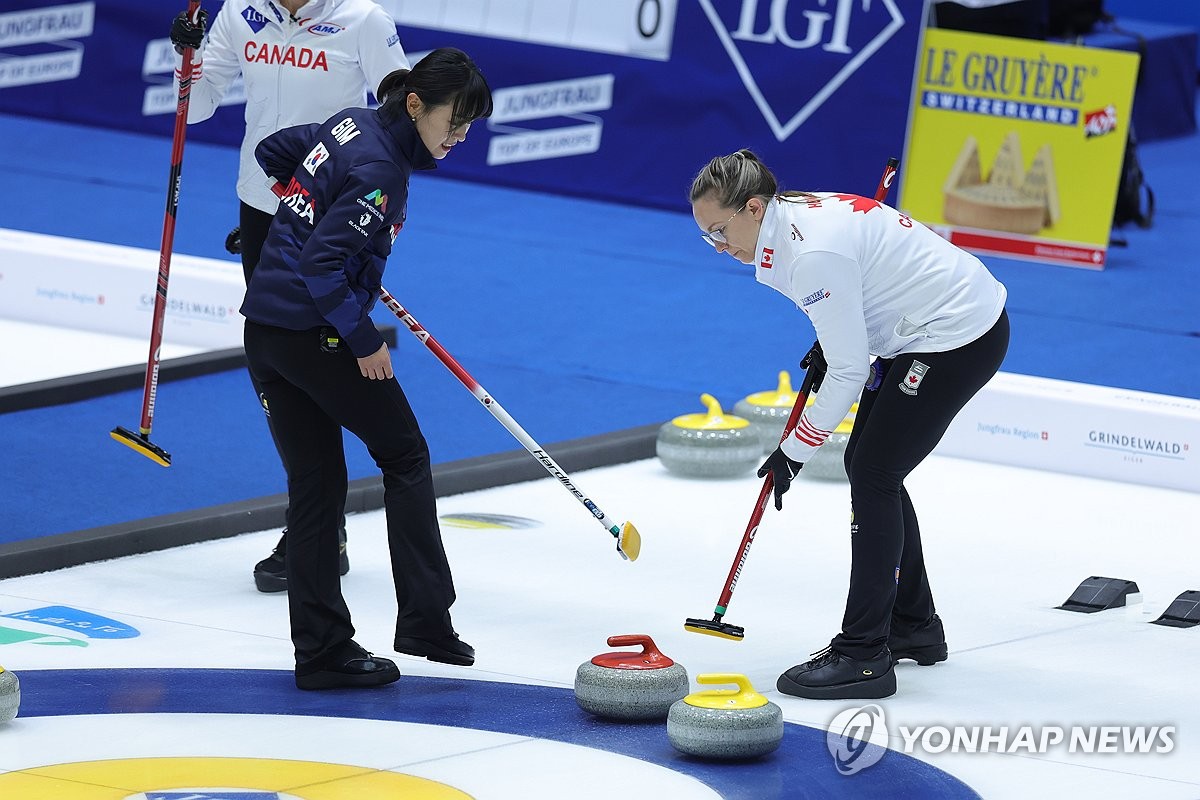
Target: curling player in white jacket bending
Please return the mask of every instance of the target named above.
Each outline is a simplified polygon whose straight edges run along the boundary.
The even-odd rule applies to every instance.
[[[696,176],[689,193],[695,219],[708,243],[742,263],[755,266],[757,280],[787,296],[811,319],[818,341],[809,356],[824,372],[814,403],[804,411],[793,433],[765,461],[758,476],[773,474],[776,508],[803,465],[860,400],[845,459],[852,497],[852,565],[847,603],[840,633],[815,657],[782,673],[776,685],[781,692],[807,698],[882,698],[896,693],[895,662],[905,657],[929,665],[947,658],[946,642],[925,570],[917,516],[903,480],[935,447],[956,414],[999,369],[1010,341],[1005,289],[977,259],[897,210],[871,199],[844,193],[781,192],[775,176],[749,149],[712,159]]]

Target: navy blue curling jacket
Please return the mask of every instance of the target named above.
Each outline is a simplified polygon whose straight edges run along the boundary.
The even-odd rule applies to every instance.
[[[254,154],[267,175],[285,187],[241,308],[242,315],[253,322],[293,330],[333,326],[353,354],[361,358],[375,353],[385,343],[368,315],[377,300],[386,261],[405,216],[409,177],[414,169],[431,169],[436,165],[407,116],[386,125],[376,109],[352,108],[339,112],[324,123],[288,127],[262,140]]]

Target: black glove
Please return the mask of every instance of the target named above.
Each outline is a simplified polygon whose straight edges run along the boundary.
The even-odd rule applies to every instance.
[[[198,49],[203,41],[208,15],[205,10],[199,9],[197,25],[192,23],[186,11],[180,13],[174,18],[170,30],[170,40],[179,54],[186,48]]]
[[[801,368],[807,370],[813,370],[814,379],[811,388],[814,393],[818,391],[825,375],[827,370],[827,364],[819,341],[816,341],[800,362]]]
[[[240,226],[236,226],[229,233],[225,241],[225,248],[231,254],[237,255],[242,252],[240,232]]]
[[[764,479],[768,473],[773,474],[773,490],[776,510],[782,510],[782,495],[788,491],[791,483],[804,465],[800,462],[794,461],[783,453],[782,448],[778,446],[768,457],[758,471],[757,476]]]

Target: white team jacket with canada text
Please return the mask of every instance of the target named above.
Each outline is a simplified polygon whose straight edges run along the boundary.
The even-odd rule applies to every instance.
[[[210,118],[238,72],[243,73],[246,95],[246,134],[241,146],[237,194],[246,204],[271,214],[279,204],[254,156],[255,146],[266,136],[288,126],[322,122],[342,108],[365,105],[367,90],[374,91],[387,73],[409,66],[392,18],[373,0],[312,0],[300,8],[295,20],[284,7],[268,0],[227,0],[211,22],[193,74],[188,117],[189,124]]]
[[[951,244],[922,224],[879,202],[852,194],[817,193],[811,197],[774,198],[768,205],[757,243],[756,279],[789,297],[810,318],[829,368],[814,403],[804,412],[795,432],[782,447],[793,460],[804,462],[845,417],[868,379],[871,355],[890,359],[906,353],[943,352],[968,344],[987,332],[1001,316],[1007,291],[975,257]]]

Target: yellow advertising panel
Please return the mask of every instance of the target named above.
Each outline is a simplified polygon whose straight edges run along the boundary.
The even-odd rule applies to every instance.
[[[936,29],[927,29],[919,56],[900,202],[900,207],[966,250],[1101,270],[1105,261],[1120,172],[1129,126],[1139,56],[1125,52]]]

